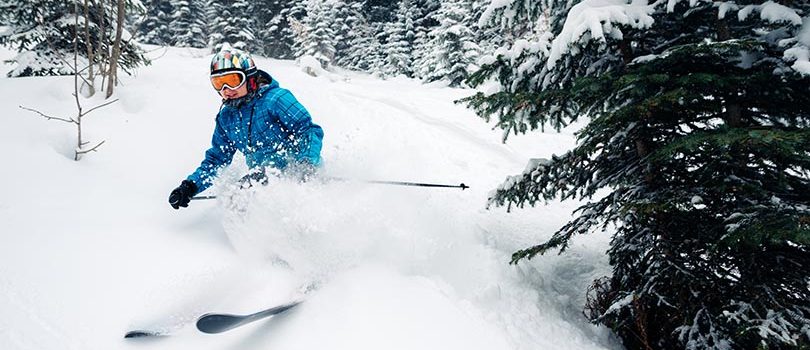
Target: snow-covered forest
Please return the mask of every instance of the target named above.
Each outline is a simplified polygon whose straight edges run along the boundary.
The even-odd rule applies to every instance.
[[[167,46],[217,49],[224,43],[272,58],[293,59],[308,56],[315,57],[325,69],[337,67],[368,72],[383,77],[403,76],[419,78],[426,81],[447,80],[454,86],[463,84],[484,52],[492,50],[503,43],[497,29],[479,30],[478,21],[486,7],[486,1],[481,0],[347,1],[320,1],[238,0],[234,1],[206,0],[147,0],[142,2],[126,1],[126,42],[133,40],[141,43]],[[3,1],[8,17],[5,24],[14,24],[12,32],[3,37],[3,41],[36,54],[36,61],[24,55],[13,76],[49,74],[53,72],[69,72],[64,63],[49,53],[54,50],[70,49],[73,5],[63,1]],[[102,39],[104,28],[114,29],[113,9],[115,2],[90,1],[88,6],[82,2],[78,8],[82,21],[89,20],[90,33],[79,37],[80,47],[92,46],[93,39]],[[132,64],[145,63],[144,57],[137,57]],[[115,34],[110,32],[106,36],[111,39]],[[86,16],[82,7],[88,7]]]
[[[128,328],[153,326],[179,336],[165,341],[173,348],[273,348],[690,349],[808,349],[810,337],[810,0],[306,0],[0,0],[1,107],[0,147],[10,151],[0,176],[0,294],[0,347],[14,349],[151,347],[115,338]],[[253,52],[258,66],[296,95],[324,129],[324,177],[466,183],[466,191],[391,188],[353,182],[300,183],[281,178],[265,187],[230,194],[228,185],[249,169],[237,162],[223,169],[213,191],[230,195],[174,212],[164,201],[168,190],[198,163],[209,141],[219,100],[210,89],[208,60],[224,46]],[[203,342],[195,337],[188,320],[215,306],[245,313],[288,300],[302,284],[315,290],[300,307],[270,323]],[[189,286],[213,291],[178,292]]]

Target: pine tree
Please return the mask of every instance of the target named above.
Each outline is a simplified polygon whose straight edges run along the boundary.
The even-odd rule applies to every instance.
[[[257,26],[256,36],[260,50],[256,51],[270,57],[288,59],[293,57],[292,48],[294,37],[290,27],[288,16],[292,6],[288,1],[280,0],[259,0],[252,3],[256,17],[255,22]]]
[[[354,17],[351,9],[352,1],[337,0],[331,2],[331,16],[333,19],[330,26],[334,35],[333,40],[335,44],[335,62],[339,61],[341,57],[345,55],[351,48],[349,45],[351,39],[354,34],[351,23],[357,19]]]
[[[13,46],[21,53],[14,59],[20,66],[8,74],[11,76],[26,76],[71,74],[72,70],[63,61],[72,50],[72,40],[47,41],[52,37],[59,37],[72,38],[74,27],[69,19],[74,10],[73,5],[59,0],[40,0],[38,1],[8,1],[0,4],[0,10],[4,25],[9,27],[0,38],[0,44]]]
[[[591,119],[579,133],[577,147],[562,156],[531,162],[524,173],[509,178],[490,198],[491,205],[525,206],[556,198],[588,200],[570,221],[544,243],[514,253],[513,263],[556,249],[565,251],[574,235],[609,228],[615,230],[609,254],[614,275],[593,284],[586,310],[593,321],[612,327],[630,349],[800,349],[810,347],[810,155],[810,38],[810,2],[776,1],[616,3],[612,5],[587,0],[574,4],[561,0],[545,0],[528,8],[523,1],[487,13],[491,22],[504,29],[504,38],[515,35],[511,50],[503,50],[469,80],[476,86],[493,77],[501,83],[500,93],[479,93],[464,100],[483,117],[496,116],[505,136],[551,125],[557,129],[585,114]],[[531,28],[549,26],[548,34],[535,33]]]
[[[349,7],[347,16],[343,25],[351,29],[342,35],[347,47],[338,53],[336,61],[339,66],[350,69],[371,72],[379,71],[384,61],[383,49],[381,44],[377,39],[374,26],[365,19],[362,10],[363,2],[354,2]]]
[[[28,0],[22,1],[11,0],[0,3],[0,17],[7,28],[0,37],[0,44],[9,46],[20,52],[12,61],[18,63],[8,76],[33,76],[73,74],[72,60],[74,52],[73,38],[78,29],[78,45],[79,70],[83,71],[92,63],[93,67],[92,71],[98,72],[100,68],[108,68],[112,42],[115,36],[115,7],[113,3],[104,3],[96,1],[88,1],[88,13],[86,17],[83,12],[83,1],[77,4],[60,0]],[[127,39],[122,44],[118,65],[124,72],[148,63],[141,49]],[[125,4],[128,12],[141,11],[136,2],[130,1]],[[79,24],[76,28],[77,8],[73,5],[78,5]],[[130,33],[124,32],[123,36],[128,37]],[[91,61],[88,52],[93,52]],[[85,24],[85,17],[89,23]]]
[[[386,59],[381,71],[383,76],[392,76],[401,74],[409,77],[413,76],[413,68],[412,64],[413,56],[413,47],[415,39],[415,34],[413,20],[415,11],[413,4],[410,0],[401,0],[395,14],[395,20],[384,25],[385,31],[382,35],[385,39],[384,43],[382,47]]]
[[[334,32],[332,31],[331,24],[333,20],[330,15],[328,8],[324,6],[323,0],[311,0],[307,9],[307,15],[302,22],[303,28],[299,37],[300,41],[297,44],[296,58],[307,55],[315,57],[325,69],[331,65],[335,56]]]
[[[414,77],[422,79],[429,73],[429,68],[425,63],[428,58],[432,53],[432,48],[430,44],[430,40],[429,33],[440,24],[437,18],[438,12],[441,6],[440,2],[433,0],[414,0],[415,6],[418,11],[414,19],[415,33],[413,47],[413,65]]]
[[[393,21],[395,17],[394,15],[400,1],[382,0],[367,0],[364,2],[363,11],[364,17],[371,23],[387,23]]]
[[[168,45],[174,45],[175,37],[169,29],[173,21],[174,5],[172,0],[142,0],[146,10],[141,17],[137,26],[136,33],[137,39],[141,42],[149,44],[165,46]]]
[[[235,48],[251,51],[257,47],[256,37],[254,33],[255,26],[249,0],[212,0],[208,8],[207,16],[210,22],[208,44],[215,51],[219,50],[223,43],[228,43]]]
[[[206,24],[204,6],[204,0],[172,0],[171,3],[173,9],[172,20],[168,27],[168,31],[171,35],[171,42],[173,46],[186,47],[204,48],[207,44],[207,39]]]
[[[491,0],[472,0],[471,9],[471,14],[467,21],[465,21],[465,25],[474,32],[475,41],[479,48],[479,53],[489,53],[494,52],[499,48],[505,44],[504,38],[502,37],[502,33],[494,28],[489,26],[485,23],[480,23],[490,1]]]
[[[418,63],[419,69],[426,81],[448,80],[451,86],[457,86],[463,83],[468,77],[480,55],[474,31],[470,29],[471,0],[451,0],[443,2],[437,16],[441,24],[432,30],[428,35],[429,40],[422,51],[424,55]]]

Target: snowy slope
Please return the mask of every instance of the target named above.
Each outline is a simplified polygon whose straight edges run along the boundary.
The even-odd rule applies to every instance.
[[[505,145],[500,143],[500,134],[453,100],[471,93],[403,79],[384,81],[357,74],[312,78],[289,61],[259,60],[258,64],[298,97],[325,131],[324,154],[326,174],[351,178],[468,184],[469,191],[396,187],[347,182],[298,184],[278,179],[266,188],[237,193],[228,190],[227,182],[245,168],[236,164],[223,175],[223,184],[207,191],[227,198],[193,203],[187,210],[175,211],[166,204],[167,193],[198,165],[209,142],[218,99],[207,83],[207,54],[184,48],[149,52],[155,63],[126,78],[117,94],[120,102],[89,115],[84,131],[91,142],[107,140],[100,150],[75,163],[71,158],[76,131],[68,124],[47,120],[18,108],[18,104],[67,117],[75,114],[71,78],[0,78],[0,148],[4,149],[0,184],[0,349],[620,349],[605,329],[591,326],[582,317],[583,290],[593,279],[609,273],[605,256],[607,234],[580,237],[567,254],[543,256],[515,267],[506,264],[512,251],[544,239],[567,220],[576,203],[565,203],[507,213],[502,209],[485,210],[486,195],[508,174],[520,172],[529,158],[561,153],[573,145],[571,132],[518,136]],[[245,313],[290,300],[310,282],[319,286],[298,309],[280,317],[215,336],[200,334],[188,322],[206,311]],[[133,328],[171,329],[175,336],[153,340],[125,341],[121,335]],[[102,102],[99,97],[83,102],[86,108]],[[0,59],[13,55],[3,48]]]

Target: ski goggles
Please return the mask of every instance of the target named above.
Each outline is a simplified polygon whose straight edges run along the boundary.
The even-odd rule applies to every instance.
[[[214,73],[210,75],[210,79],[213,86],[215,90],[220,92],[226,87],[232,90],[236,90],[246,83],[246,76],[244,72],[236,70],[232,71],[227,71],[219,73]]]

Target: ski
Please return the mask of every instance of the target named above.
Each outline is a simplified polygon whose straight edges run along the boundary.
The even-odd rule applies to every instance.
[[[213,313],[205,314],[198,319],[196,325],[198,330],[204,333],[211,334],[221,333],[274,315],[282,313],[300,304],[303,301],[295,301],[290,303],[277,306],[270,308],[248,315],[237,315]]]
[[[296,306],[302,302],[299,300],[270,308],[248,315],[236,315],[217,313],[208,313],[199,317],[196,323],[197,329],[203,333],[212,334],[221,333],[274,315],[282,313]],[[168,330],[133,330],[128,332],[124,336],[125,339],[147,338],[168,337],[172,333]]]
[[[124,337],[126,339],[136,338],[153,337],[163,337],[168,336],[168,333],[159,331],[133,330],[126,333]]]

